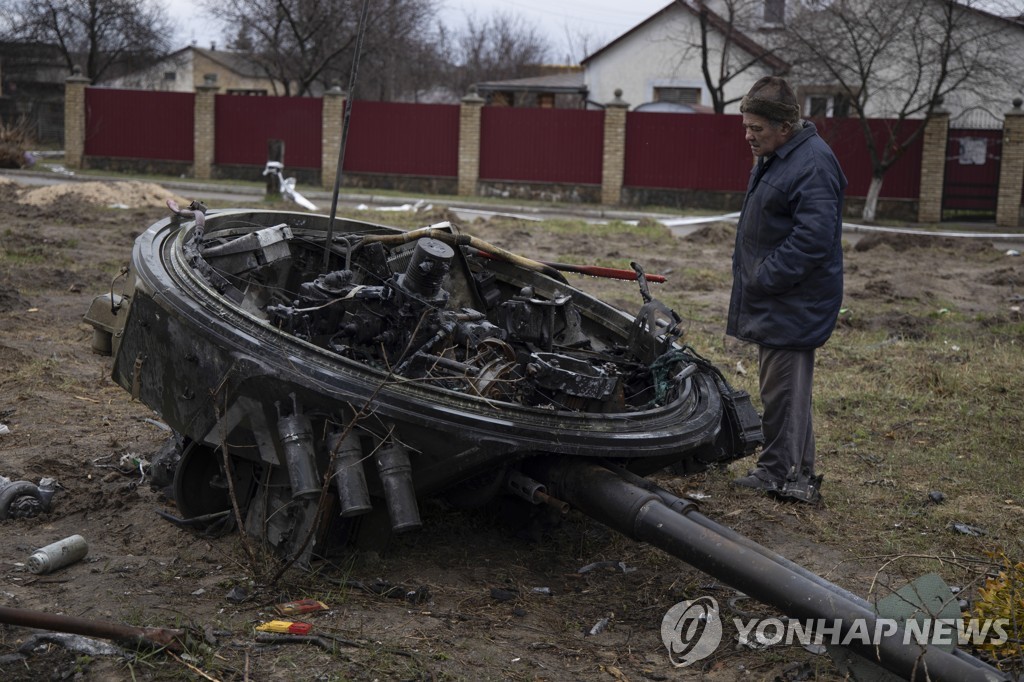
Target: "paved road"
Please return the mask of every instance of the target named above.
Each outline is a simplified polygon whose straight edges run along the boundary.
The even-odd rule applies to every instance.
[[[506,216],[524,220],[541,220],[558,217],[574,217],[598,224],[615,220],[634,222],[644,218],[659,220],[678,236],[686,236],[708,222],[735,221],[739,213],[694,217],[684,217],[677,214],[643,212],[617,208],[609,209],[593,206],[538,207],[529,205],[509,206],[498,209],[489,205],[460,200],[447,202],[447,206],[457,217],[467,221],[496,216]],[[891,233],[988,240],[1000,251],[1024,252],[1024,232],[998,232],[989,224],[960,225],[937,231],[910,227],[896,228],[864,225],[847,221],[844,225],[844,241],[853,244],[865,235],[872,233]],[[158,184],[187,198],[200,197],[206,201],[215,200],[228,205],[253,201],[264,194],[262,188],[234,186],[183,179],[162,181]],[[339,195],[338,204],[349,207],[365,206],[367,211],[378,211],[381,215],[398,210],[414,210],[417,204],[429,203],[430,199],[416,196],[404,197],[345,192]],[[21,184],[42,185],[79,181],[124,181],[124,176],[77,175],[42,171],[0,170],[0,177],[5,176]],[[317,189],[305,189],[300,186],[298,190],[324,213],[329,212],[333,193]]]

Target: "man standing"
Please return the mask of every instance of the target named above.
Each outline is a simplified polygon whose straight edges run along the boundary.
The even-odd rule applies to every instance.
[[[733,285],[726,333],[759,346],[759,380],[765,441],[757,465],[747,476],[733,480],[734,484],[805,502],[818,502],[822,477],[814,471],[815,445],[812,424],[812,386],[815,349],[824,344],[834,330],[843,295],[841,232],[846,179],[830,147],[819,136],[813,123],[801,120],[796,97],[787,82],[777,77],[765,77],[756,82],[741,102],[745,137],[757,159],[739,218],[733,262]]]

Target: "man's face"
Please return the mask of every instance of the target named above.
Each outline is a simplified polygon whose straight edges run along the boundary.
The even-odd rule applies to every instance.
[[[742,122],[745,133],[745,139],[751,147],[753,154],[758,157],[766,156],[774,152],[788,140],[793,128],[790,123],[774,123],[762,116],[749,113],[743,113]]]

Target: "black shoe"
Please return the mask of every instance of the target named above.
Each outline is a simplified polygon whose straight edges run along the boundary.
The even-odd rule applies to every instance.
[[[783,500],[813,504],[818,504],[821,500],[820,488],[823,479],[823,475],[811,476],[804,475],[795,481],[787,481],[773,493],[779,498]]]
[[[766,492],[778,492],[780,486],[776,481],[763,478],[759,476],[756,473],[752,472],[746,476],[733,479],[732,484],[739,487],[743,487]]]

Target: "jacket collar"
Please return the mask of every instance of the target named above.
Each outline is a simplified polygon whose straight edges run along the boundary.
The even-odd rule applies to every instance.
[[[798,122],[802,127],[785,143],[781,147],[775,151],[774,156],[778,156],[784,159],[804,142],[817,134],[815,125],[810,121],[802,119]]]

